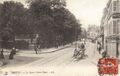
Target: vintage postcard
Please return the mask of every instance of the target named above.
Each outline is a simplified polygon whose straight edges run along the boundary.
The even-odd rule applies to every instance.
[[[120,0],[0,0],[0,76],[120,76],[119,72],[120,50]]]

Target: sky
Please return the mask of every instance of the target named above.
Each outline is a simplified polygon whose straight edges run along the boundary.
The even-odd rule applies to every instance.
[[[67,6],[68,4],[67,8],[75,15],[77,19],[79,19],[83,27],[87,28],[89,24],[94,25],[95,25],[99,26],[101,21],[101,18],[103,14],[103,10],[105,7],[108,1],[109,0],[67,0]]]
[[[87,28],[89,24],[90,25],[95,25],[99,26],[100,24],[101,18],[103,14],[103,10],[105,7],[108,1],[109,0],[66,0],[67,6],[67,7],[75,16],[78,20],[80,20],[81,25],[82,23],[82,27]],[[25,0],[13,0],[12,1],[18,1],[23,3],[24,4],[25,4]],[[6,1],[6,0],[1,0],[0,1],[1,2]],[[7,0],[8,1],[11,1],[11,0]]]

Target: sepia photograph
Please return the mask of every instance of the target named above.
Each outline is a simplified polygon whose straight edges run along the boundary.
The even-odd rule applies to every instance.
[[[0,0],[0,76],[120,76],[119,72],[120,72],[119,66],[120,60],[120,0]]]

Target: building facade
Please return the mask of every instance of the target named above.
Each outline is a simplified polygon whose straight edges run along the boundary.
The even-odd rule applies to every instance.
[[[104,43],[104,48],[108,53],[110,56],[118,56],[120,51],[120,47],[119,43],[120,45],[119,41],[120,37],[119,39],[120,35],[119,37],[120,33],[120,1],[118,0],[109,0],[105,8],[104,9],[103,16],[101,20],[101,27],[103,27],[102,31],[104,35],[104,40],[103,45]]]
[[[100,31],[99,26],[93,25],[89,25],[87,31],[87,38],[91,39],[92,40],[96,40],[96,39],[99,34],[99,29]]]

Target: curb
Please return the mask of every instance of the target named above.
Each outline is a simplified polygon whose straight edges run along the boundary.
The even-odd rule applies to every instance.
[[[56,52],[63,49],[70,47],[72,45],[67,46],[62,48],[61,48],[48,52],[43,52],[38,54],[43,54]]]
[[[61,47],[55,48],[57,49],[52,49],[48,51],[47,51],[41,50],[43,51],[38,50],[39,53],[37,54],[42,54],[53,53],[61,50],[72,46],[73,45],[74,45],[73,43],[72,45],[68,45]],[[21,51],[19,52],[18,50],[18,55],[19,53],[30,54],[26,52],[27,53],[25,53]],[[32,49],[33,52],[35,52],[35,51],[36,50]],[[32,54],[33,54],[33,53],[29,53]],[[35,54],[37,53],[34,53]]]

